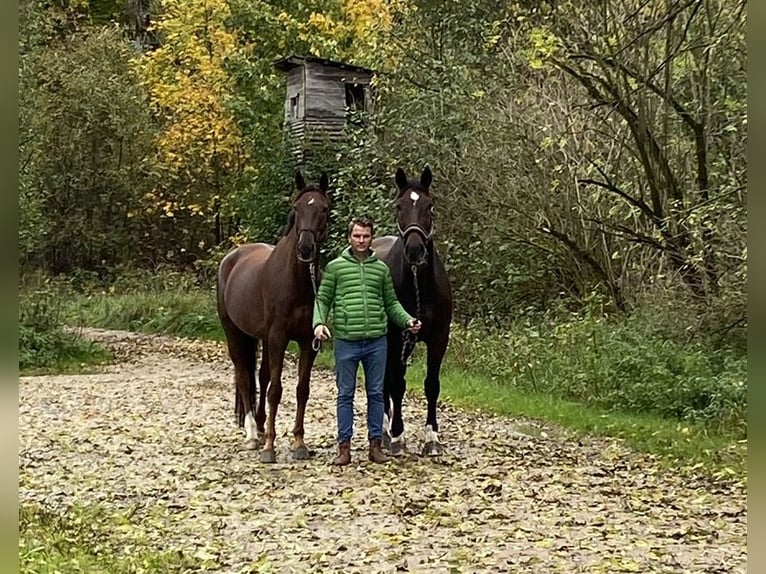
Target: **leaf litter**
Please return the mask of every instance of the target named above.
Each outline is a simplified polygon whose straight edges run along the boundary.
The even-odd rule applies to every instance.
[[[260,464],[257,452],[246,451],[233,415],[233,371],[223,343],[87,328],[82,333],[111,347],[117,361],[92,374],[22,377],[19,384],[19,504],[39,504],[63,514],[72,506],[96,506],[117,516],[130,516],[120,524],[156,550],[179,551],[194,558],[201,570],[225,572],[606,572],[746,573],[747,491],[740,481],[707,475],[702,468],[667,470],[650,456],[632,452],[618,441],[598,438],[570,440],[564,431],[535,421],[498,417],[440,404],[440,436],[448,451],[442,458],[407,456],[382,466],[366,462],[365,396],[357,392],[352,465],[341,469],[328,464],[335,454],[334,380],[332,373],[315,366],[305,424],[307,443],[315,455],[308,461],[291,461],[289,450],[295,407],[296,362],[288,356],[283,377],[284,390],[277,420],[277,464]],[[410,449],[419,449],[426,406],[420,392],[405,397],[405,422]]]

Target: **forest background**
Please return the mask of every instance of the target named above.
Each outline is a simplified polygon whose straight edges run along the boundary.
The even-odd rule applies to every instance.
[[[168,293],[180,285],[204,294],[207,307],[195,315],[201,329],[216,330],[212,293],[216,266],[225,252],[242,241],[276,241],[286,219],[296,166],[313,180],[325,169],[331,175],[332,231],[324,256],[338,252],[350,214],[373,215],[382,233],[393,231],[393,174],[399,165],[415,177],[426,163],[435,172],[436,239],[452,281],[457,306],[450,355],[453,365],[516,392],[556,397],[620,413],[649,413],[670,421],[692,440],[717,435],[746,440],[747,220],[746,2],[715,0],[500,1],[496,0],[273,0],[22,0],[19,5],[19,159],[20,367],[41,362],[45,331],[71,316],[73,303],[83,317],[85,302],[153,289]],[[375,69],[375,109],[351,120],[344,140],[320,147],[310,161],[298,166],[284,131],[285,78],[272,63],[290,54],[319,56]],[[173,312],[165,305],[133,313],[125,326],[146,325]]]

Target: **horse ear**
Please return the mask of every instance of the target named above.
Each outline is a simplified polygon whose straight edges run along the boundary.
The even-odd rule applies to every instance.
[[[321,191],[325,194],[326,194],[329,186],[329,182],[327,173],[326,172],[322,172],[319,183]]]
[[[425,166],[422,172],[421,177],[421,184],[424,188],[428,189],[432,182],[432,173],[429,166]]]
[[[395,176],[395,180],[398,187],[400,191],[404,189],[408,184],[407,176],[403,168],[399,167],[396,172]]]
[[[303,190],[305,187],[305,181],[302,174],[300,170],[296,170],[295,173],[295,180],[296,188],[299,190]]]

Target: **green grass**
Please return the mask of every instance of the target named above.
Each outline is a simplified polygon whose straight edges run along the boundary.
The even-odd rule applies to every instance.
[[[124,329],[139,332],[167,334],[202,339],[223,340],[223,334],[215,309],[214,293],[209,291],[170,291],[160,292],[100,293],[75,296],[67,305],[65,313],[66,321],[70,324],[94,326],[103,328]]]
[[[19,509],[19,572],[33,574],[80,573],[95,574],[115,574],[147,572],[181,573],[203,571],[193,559],[178,552],[160,551],[149,543],[140,527],[131,516],[129,511],[109,515],[103,509],[77,507],[71,508],[60,514],[38,505],[22,504]]]
[[[503,416],[544,421],[558,426],[572,438],[594,435],[621,439],[637,451],[657,456],[662,464],[675,469],[704,467],[712,475],[723,478],[734,477],[747,480],[747,440],[736,431],[718,431],[703,423],[671,419],[643,412],[626,412],[570,400],[547,393],[525,391],[486,376],[455,367],[448,359],[441,372],[441,390],[440,399],[456,406]],[[408,394],[423,396],[422,382],[425,376],[424,350],[420,345],[413,356],[413,361],[407,372]],[[334,363],[331,344],[325,344],[316,361],[317,366],[331,369]],[[291,352],[298,352],[294,344]]]
[[[76,337],[65,337],[57,342],[53,343],[53,348],[48,351],[46,358],[38,355],[33,359],[26,360],[19,365],[19,374],[23,376],[31,376],[51,374],[69,374],[94,372],[99,366],[110,364],[114,358],[111,352],[95,343],[84,341]]]
[[[621,439],[638,451],[659,456],[664,464],[678,468],[702,465],[715,475],[746,477],[747,442],[731,434],[711,432],[705,425],[671,420],[645,413],[615,412],[545,394],[530,394],[467,372],[446,368],[441,375],[442,388],[441,397],[451,404],[465,408],[501,415],[546,421],[562,427],[574,437],[598,435]],[[424,363],[417,361],[408,370],[408,393],[423,395],[422,382],[425,375]]]
[[[637,314],[627,321],[608,321],[598,316],[581,315],[535,322],[524,319],[503,332],[483,332],[477,327],[455,327],[442,374],[442,399],[461,406],[495,413],[550,422],[580,434],[601,435],[623,439],[637,450],[655,455],[675,466],[703,465],[712,472],[746,475],[746,396],[746,355],[725,349],[710,349],[701,344],[677,342],[665,325],[667,314],[658,319]],[[106,288],[85,288],[82,293],[62,285],[63,314],[69,324],[83,325],[224,340],[215,309],[214,291],[177,280],[170,287],[154,277],[147,280],[129,279]],[[408,376],[410,391],[422,394],[423,348],[418,346]],[[333,368],[332,345],[326,342],[316,362],[317,367]],[[294,342],[287,351],[297,353]]]

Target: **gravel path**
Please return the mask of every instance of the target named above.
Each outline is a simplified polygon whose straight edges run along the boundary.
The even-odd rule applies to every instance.
[[[633,453],[616,442],[603,440],[573,441],[553,428],[441,406],[441,436],[450,454],[435,460],[413,456],[381,466],[366,462],[364,392],[357,393],[353,464],[341,470],[328,464],[334,453],[334,385],[332,373],[315,368],[306,422],[306,441],[316,454],[307,462],[289,461],[290,432],[293,424],[295,364],[286,365],[284,398],[278,415],[277,465],[261,465],[255,453],[242,450],[243,434],[234,425],[232,369],[222,344],[92,329],[83,334],[113,347],[119,361],[96,374],[28,377],[19,379],[19,504],[41,504],[63,513],[71,505],[94,506],[115,513],[131,512],[133,526],[157,549],[180,549],[196,558],[203,569],[225,572],[613,572],[746,573],[746,491],[741,485],[662,470],[651,458]],[[425,405],[416,392],[406,398],[406,421],[411,447],[419,440]]]

